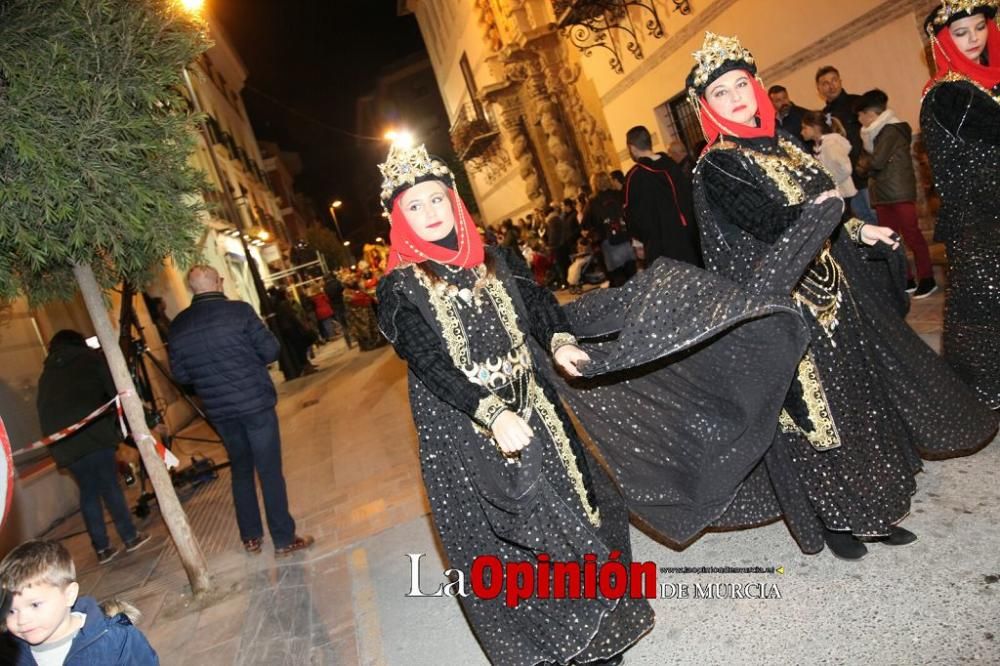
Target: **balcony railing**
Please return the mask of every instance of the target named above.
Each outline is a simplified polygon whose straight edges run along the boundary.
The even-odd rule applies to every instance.
[[[664,31],[654,0],[552,0],[557,23],[565,37],[586,56],[590,56],[594,48],[606,49],[612,55],[608,63],[614,71],[620,74],[624,73],[621,59],[623,54],[618,39],[625,41],[624,48],[638,60],[645,57],[639,40],[640,28],[633,19],[639,18],[649,36],[657,39],[663,37]],[[691,12],[689,0],[672,0],[676,12],[687,15]]]
[[[499,131],[495,123],[487,113],[479,114],[474,104],[468,103],[462,107],[456,120],[450,131],[451,140],[456,153],[460,160],[465,161],[475,159],[483,155],[497,139],[499,135]]]

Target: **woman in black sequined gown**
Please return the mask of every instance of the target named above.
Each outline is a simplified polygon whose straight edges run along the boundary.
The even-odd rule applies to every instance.
[[[885,251],[898,240],[889,229],[849,221],[841,226],[838,214],[823,221],[831,236],[792,292],[812,332],[811,342],[787,396],[774,443],[765,456],[766,470],[789,528],[805,553],[819,552],[825,541],[838,556],[855,559],[868,552],[862,540],[878,540],[894,545],[912,542],[916,536],[897,525],[907,516],[921,463],[917,452],[933,456],[959,455],[985,444],[995,432],[998,420],[882,300],[862,260],[862,253]],[[695,194],[706,267],[746,286],[759,278],[755,269],[761,258],[800,224],[807,204],[835,195],[833,181],[819,162],[774,130],[773,111],[757,74],[753,56],[735,40],[710,34],[688,79],[688,90],[710,143],[695,170]]]
[[[409,367],[409,401],[419,437],[422,473],[434,520],[450,566],[464,572],[469,582],[475,557],[492,556],[503,562],[536,562],[543,552],[554,562],[581,562],[590,553],[602,564],[614,555],[627,566],[631,559],[626,508],[614,484],[582,447],[552,387],[534,366],[542,359],[531,351],[540,342],[564,372],[578,374],[575,364],[588,358],[578,347],[552,294],[536,284],[521,257],[493,247],[485,250],[446,167],[420,147],[410,150],[395,146],[383,166],[383,205],[392,212],[391,251],[387,273],[378,286],[380,328]],[[503,596],[487,599],[470,592],[460,599],[470,624],[491,662],[514,666],[542,664],[618,664],[622,653],[653,626],[653,612],[644,597],[555,599],[535,593],[511,607]]]
[[[956,8],[949,1],[933,11],[924,24],[931,40],[937,72],[926,88],[920,114],[921,128],[941,202],[934,237],[946,244],[949,266],[942,349],[945,360],[974,390],[982,401],[993,409],[1000,409],[1000,36],[995,7],[981,6],[966,10]]]

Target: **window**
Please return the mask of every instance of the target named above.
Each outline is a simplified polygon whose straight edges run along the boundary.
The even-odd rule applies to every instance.
[[[473,73],[466,53],[463,53],[460,60],[460,65],[465,82],[467,90],[477,118],[481,119],[485,118],[483,107],[478,98],[478,90],[475,82]]]
[[[697,113],[691,105],[685,91],[673,97],[655,109],[655,114],[658,122],[662,143],[665,149],[672,141],[680,141],[685,145],[691,155],[696,156],[695,147],[704,139]]]

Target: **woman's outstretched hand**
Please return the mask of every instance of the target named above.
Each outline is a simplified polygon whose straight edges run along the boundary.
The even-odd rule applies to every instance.
[[[507,409],[495,419],[492,426],[492,434],[502,452],[506,455],[515,455],[530,443],[533,432],[526,422],[517,414]]]
[[[865,224],[861,227],[859,236],[865,244],[872,246],[879,242],[890,245],[893,250],[898,249],[900,238],[898,234],[890,228],[881,226]]]
[[[557,349],[553,356],[557,367],[565,374],[570,377],[578,377],[583,376],[578,368],[578,364],[590,361],[589,355],[584,351],[575,345],[567,344]]]

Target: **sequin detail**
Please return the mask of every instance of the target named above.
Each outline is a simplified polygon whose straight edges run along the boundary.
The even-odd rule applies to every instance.
[[[810,427],[804,428],[797,424],[784,408],[779,417],[779,422],[784,433],[801,433],[817,451],[822,451],[840,447],[841,441],[815,362],[811,354],[807,353],[800,362],[797,373],[797,379],[803,390],[803,399],[807,407]]]

